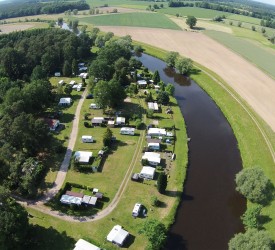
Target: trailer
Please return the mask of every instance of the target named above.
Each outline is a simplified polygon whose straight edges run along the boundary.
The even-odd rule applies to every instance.
[[[92,136],[84,135],[82,137],[82,142],[85,143],[89,143],[93,142],[93,137]]]
[[[123,127],[122,127],[120,131],[120,134],[127,135],[134,135],[135,133],[135,128]]]

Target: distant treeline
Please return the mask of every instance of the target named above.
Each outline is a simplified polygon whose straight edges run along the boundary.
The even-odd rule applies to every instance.
[[[170,1],[168,4],[169,7],[195,7],[209,9],[237,14],[248,16],[249,16],[262,19],[275,18],[275,12],[270,11],[267,9],[262,6],[264,5],[259,5],[262,7],[256,6],[250,6],[248,5],[244,6],[240,6],[236,4],[237,1],[232,3],[230,2],[224,2],[212,0],[211,2],[209,1],[204,1],[192,3],[183,1]],[[237,2],[240,4],[242,1]]]
[[[63,1],[57,1],[48,3],[36,2],[29,2],[13,4],[8,4],[1,6],[0,13],[0,20],[3,19],[15,17],[29,16],[33,15],[44,14],[52,14],[61,13],[66,11],[75,9],[80,10],[86,10],[90,8],[86,1],[71,2]]]

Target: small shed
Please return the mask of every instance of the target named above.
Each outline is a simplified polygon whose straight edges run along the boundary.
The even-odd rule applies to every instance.
[[[129,233],[125,230],[119,225],[117,225],[113,227],[113,228],[107,236],[107,240],[121,247],[123,246],[123,244],[128,236],[129,236]]]
[[[120,131],[120,134],[125,135],[134,135],[135,133],[135,128],[126,127],[122,127]]]
[[[149,179],[153,180],[154,178],[155,173],[156,169],[153,167],[148,166],[144,166],[141,171],[139,175],[140,178]]]
[[[55,131],[58,127],[60,125],[60,121],[56,119],[46,119],[48,118],[44,119],[44,120],[49,127],[50,131]]]
[[[80,239],[76,242],[74,250],[100,250],[100,248],[82,239]]]
[[[91,103],[89,107],[89,108],[94,109],[100,109],[100,108],[97,104],[93,103]]]
[[[88,164],[90,160],[90,159],[92,156],[92,152],[78,151],[77,150],[74,156],[75,160],[79,162],[80,163],[84,164]]]
[[[119,125],[125,125],[125,119],[126,121],[125,117],[117,117],[116,120],[116,124]]]
[[[102,199],[103,197],[103,193],[99,192],[97,192],[93,195],[95,195],[95,197],[99,198],[97,199]]]
[[[104,121],[104,117],[94,117],[91,122],[92,124],[92,125],[96,126],[100,126]]]
[[[89,143],[93,142],[93,137],[88,135],[83,135],[82,138],[82,142],[85,143]]]
[[[64,97],[66,98],[60,98],[59,104],[57,105],[63,106],[67,106],[71,105],[72,101],[72,98],[68,97]]]
[[[54,76],[56,77],[60,77],[61,75],[61,73],[59,72],[55,72]]]
[[[107,125],[110,127],[114,127],[115,125],[115,121],[113,120],[108,120]]]

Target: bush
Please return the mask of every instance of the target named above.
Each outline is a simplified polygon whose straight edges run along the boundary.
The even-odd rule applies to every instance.
[[[91,127],[90,126],[89,122],[84,122],[84,126],[87,128]]]
[[[148,166],[149,164],[148,160],[146,159],[142,159],[141,162],[143,166]]]
[[[136,129],[142,129],[143,125],[143,121],[142,123],[141,119],[137,119],[135,122]]]
[[[159,193],[164,194],[167,186],[167,175],[163,174],[165,173],[160,173],[157,181],[157,188],[159,192]]]
[[[151,199],[151,205],[155,207],[158,207],[160,202],[157,197],[158,196],[152,196]]]
[[[249,207],[244,214],[243,214],[241,218],[244,225],[246,229],[253,228],[259,229],[260,225],[260,215],[262,208],[262,206],[260,205],[254,205],[256,206]]]

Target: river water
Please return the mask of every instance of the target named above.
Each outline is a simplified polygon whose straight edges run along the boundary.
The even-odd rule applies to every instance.
[[[186,183],[184,191],[182,195],[182,200],[178,209],[174,224],[169,233],[166,249],[171,250],[222,250],[228,248],[228,241],[237,233],[243,231],[243,227],[239,217],[244,213],[246,206],[245,200],[235,191],[234,175],[242,169],[242,164],[239,151],[237,147],[237,142],[230,126],[223,114],[213,101],[195,82],[186,79],[180,75],[167,70],[164,62],[148,55],[143,54],[139,59],[145,67],[152,71],[158,70],[160,74],[160,78],[166,83],[172,83],[175,87],[175,95],[186,123],[188,136],[191,140],[189,143],[189,164]]]

